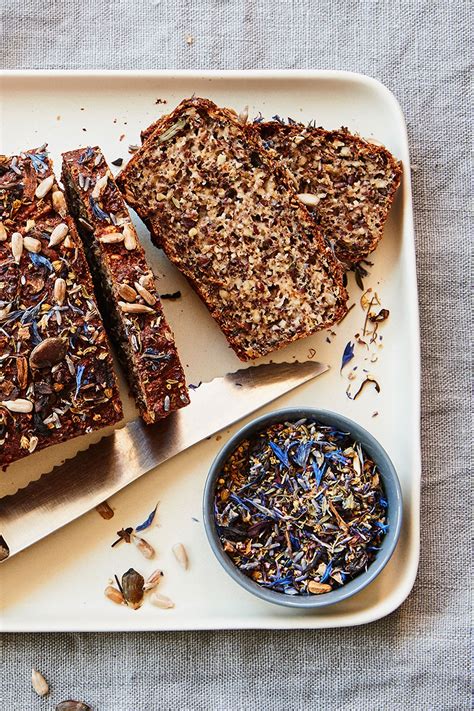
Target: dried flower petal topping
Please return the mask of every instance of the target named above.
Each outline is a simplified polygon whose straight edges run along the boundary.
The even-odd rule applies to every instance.
[[[354,357],[354,344],[349,341],[346,345],[343,353],[340,372],[342,372],[342,370],[347,363]]]
[[[225,463],[218,479],[215,494],[215,518],[217,531],[224,550],[238,568],[261,586],[289,595],[322,594],[338,588],[367,569],[374,559],[387,529],[387,504],[376,466],[358,442],[353,440],[349,434],[312,420],[303,419],[298,421],[274,424],[241,443]]]
[[[352,395],[351,392],[350,385],[346,391],[346,393],[349,399],[356,400],[363,390],[365,386],[369,383],[373,383],[376,391],[379,394],[381,389],[379,384],[372,375],[367,375],[360,385],[357,391]]]
[[[144,522],[136,526],[135,531],[139,532],[144,530],[150,527],[154,521],[159,501]]]

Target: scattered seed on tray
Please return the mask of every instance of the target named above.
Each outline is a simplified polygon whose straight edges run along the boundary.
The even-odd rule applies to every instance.
[[[387,529],[387,503],[376,466],[360,445],[346,433],[310,420],[305,419],[292,423],[279,423],[261,431],[250,440],[243,441],[227,460],[218,479],[215,494],[215,516],[217,531],[224,550],[239,569],[261,586],[289,595],[321,594],[340,587],[367,569],[375,558]]]

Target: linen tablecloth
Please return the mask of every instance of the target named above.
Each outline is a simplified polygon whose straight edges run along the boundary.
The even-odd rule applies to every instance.
[[[53,700],[84,698],[98,711],[225,710],[251,709],[296,710],[321,708],[330,710],[469,709],[469,570],[470,503],[469,470],[472,464],[470,403],[470,317],[468,287],[470,280],[470,220],[468,187],[470,171],[469,71],[472,52],[472,3],[459,0],[201,0],[116,0],[109,2],[62,0],[4,0],[1,49],[2,68],[232,69],[269,68],[347,69],[365,73],[383,81],[398,97],[407,118],[412,156],[422,343],[422,431],[423,465],[421,565],[414,590],[402,607],[387,618],[364,627],[326,631],[105,634],[8,635],[2,638],[0,700],[1,711],[30,711],[54,708]],[[31,666],[38,666],[54,684],[54,694],[47,700],[39,700],[30,689]]]

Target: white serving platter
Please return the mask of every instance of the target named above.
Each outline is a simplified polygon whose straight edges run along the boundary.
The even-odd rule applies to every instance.
[[[209,466],[226,437],[237,430],[241,423],[185,452],[146,475],[110,500],[116,516],[107,522],[94,510],[0,566],[0,629],[4,631],[88,631],[265,628],[325,628],[363,624],[385,616],[397,608],[409,594],[416,576],[419,554],[420,463],[420,378],[418,309],[409,156],[405,123],[399,104],[387,88],[375,80],[355,73],[322,71],[168,72],[6,72],[0,75],[0,152],[11,153],[47,143],[59,175],[61,151],[99,143],[109,161],[128,158],[128,145],[139,143],[139,131],[193,93],[239,110],[248,104],[250,118],[261,112],[266,119],[275,114],[332,128],[343,125],[363,136],[383,142],[404,165],[404,177],[365,285],[376,291],[391,316],[381,328],[375,362],[368,365],[361,354],[353,362],[370,369],[382,387],[379,394],[369,385],[355,401],[347,397],[348,376],[339,372],[344,346],[362,329],[364,313],[359,301],[362,293],[350,276],[349,285],[351,312],[331,334],[323,332],[280,351],[272,358],[279,361],[312,357],[331,364],[331,371],[265,409],[304,404],[335,410],[358,421],[379,439],[393,460],[402,485],[404,508],[402,535],[393,558],[377,580],[352,599],[318,612],[300,612],[268,604],[240,589],[221,568],[208,546],[202,523],[201,504],[203,486]],[[163,302],[191,383],[198,383],[242,366],[188,284],[149,241],[145,227],[135,219],[156,273],[162,276],[160,292],[182,291],[181,300]],[[146,575],[158,566],[166,573],[160,590],[175,601],[175,609],[160,610],[147,603],[137,611],[115,605],[103,597],[103,590],[114,573],[121,574],[131,566]],[[0,474],[0,496],[37,477],[91,441],[77,440],[33,455]],[[110,548],[118,529],[142,522],[158,500],[157,524],[143,534],[157,549],[156,561],[146,561],[135,547],[125,544]],[[179,541],[186,545],[191,569],[182,572],[173,557],[170,546]],[[128,420],[136,415],[129,401],[126,408]]]

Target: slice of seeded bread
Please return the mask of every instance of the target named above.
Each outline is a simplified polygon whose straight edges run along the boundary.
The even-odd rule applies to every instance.
[[[68,205],[77,222],[100,299],[101,309],[114,341],[141,415],[145,422],[152,423],[189,403],[183,369],[178,356],[172,333],[163,313],[152,273],[121,194],[99,148],[88,147],[64,153],[62,177],[65,186]]]
[[[209,100],[194,98],[182,102],[172,114],[160,120],[139,151],[134,156],[116,180],[126,199],[150,227],[153,239],[189,280],[224,332],[231,346],[242,360],[256,358],[335,323],[345,314],[347,295],[342,283],[342,269],[320,234],[307,210],[297,199],[286,170],[269,155],[252,132],[245,129],[231,110],[219,108]]]
[[[385,148],[353,135],[343,128],[333,131],[292,123],[287,125],[278,121],[251,124],[267,149],[273,149],[294,178],[295,189],[312,214],[329,243],[333,245],[337,257],[349,265],[359,262],[375,249],[383,235],[383,229],[402,175],[401,166]]]
[[[118,423],[122,417],[122,408],[109,345],[97,305],[91,277],[80,238],[54,174],[52,163],[44,146],[13,157],[0,156],[0,468],[33,452]]]

